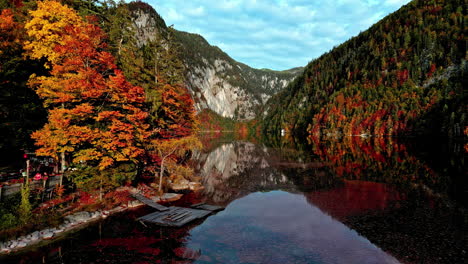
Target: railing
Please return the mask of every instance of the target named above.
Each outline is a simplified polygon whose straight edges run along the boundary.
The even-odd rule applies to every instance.
[[[46,189],[54,187],[60,184],[62,175],[57,175],[59,176],[49,176],[47,180],[34,180],[29,183],[30,189],[31,190],[35,190],[40,188],[44,188]],[[5,197],[7,197],[15,194],[21,191],[21,189],[24,183],[14,183],[16,184],[6,185],[0,186],[0,200]]]

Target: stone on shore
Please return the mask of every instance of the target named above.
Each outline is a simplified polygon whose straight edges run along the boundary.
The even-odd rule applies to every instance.
[[[185,179],[181,179],[183,180],[178,180],[177,183],[174,183],[170,185],[170,188],[175,191],[189,190],[189,181]]]
[[[189,189],[195,192],[196,192],[200,191],[204,189],[204,187],[201,183],[195,182],[191,182],[187,185],[189,185]]]
[[[78,212],[76,213],[65,217],[66,220],[68,220],[73,223],[79,223],[87,221],[90,217],[90,213],[89,212],[81,211],[83,212]]]
[[[179,200],[183,195],[183,194],[170,193],[166,193],[162,195],[161,200],[167,202],[171,202]]]
[[[19,241],[17,247],[20,248],[28,246],[26,245],[28,244],[24,241]]]

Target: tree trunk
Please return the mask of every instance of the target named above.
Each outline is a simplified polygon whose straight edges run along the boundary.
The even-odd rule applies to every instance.
[[[62,151],[61,154],[61,173],[63,174],[65,170],[65,151]],[[64,103],[62,103],[61,106],[62,109],[66,108],[65,107]],[[62,182],[60,182],[60,185],[62,185]]]
[[[101,201],[102,201],[103,193],[102,186],[103,182],[102,184],[102,179],[101,177],[100,184],[99,199]]]
[[[30,161],[29,158],[26,162],[26,182],[29,182],[29,178],[30,168],[29,170],[30,166]]]
[[[63,152],[65,151],[61,152],[61,173],[64,173],[65,169],[65,152]]]
[[[164,159],[165,161],[164,157],[161,161],[160,177],[159,186],[159,190],[161,193],[162,189],[162,180],[164,172]]]
[[[123,37],[122,37],[119,42],[118,47],[118,54],[120,55],[121,54],[121,50],[123,41]]]

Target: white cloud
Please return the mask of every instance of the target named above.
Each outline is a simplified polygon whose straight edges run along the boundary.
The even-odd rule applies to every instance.
[[[184,18],[185,17],[173,9],[169,9],[169,11],[167,13],[167,21],[171,21],[175,22],[182,21]]]
[[[187,13],[188,14],[192,16],[203,16],[205,13],[205,8],[202,6],[200,6],[196,8],[188,8]]]
[[[386,0],[385,3],[387,5],[394,5],[401,6],[409,2],[408,0]]]
[[[213,45],[217,45],[235,59],[256,68],[270,68],[280,70],[305,65],[313,59],[367,28],[388,14],[396,10],[402,5],[407,3],[411,0],[312,0],[173,0],[169,1],[157,0],[147,0],[166,21],[167,25],[174,24],[176,29],[201,34]]]

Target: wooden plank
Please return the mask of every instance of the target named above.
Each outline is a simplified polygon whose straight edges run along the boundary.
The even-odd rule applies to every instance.
[[[132,194],[132,196],[136,199],[153,208],[159,211],[168,211],[169,209],[168,207],[161,205],[157,203],[152,200],[147,198],[144,196],[140,194]]]
[[[211,211],[194,209],[189,208],[175,207],[169,207],[167,211],[154,212],[148,215],[143,216],[137,219],[139,221],[147,222],[159,225],[166,226],[180,227],[194,220],[205,217],[212,213]]]
[[[225,209],[226,208],[221,206],[211,205],[202,203],[200,204],[196,204],[191,206],[191,208],[203,210],[206,210],[214,212],[220,211]]]

